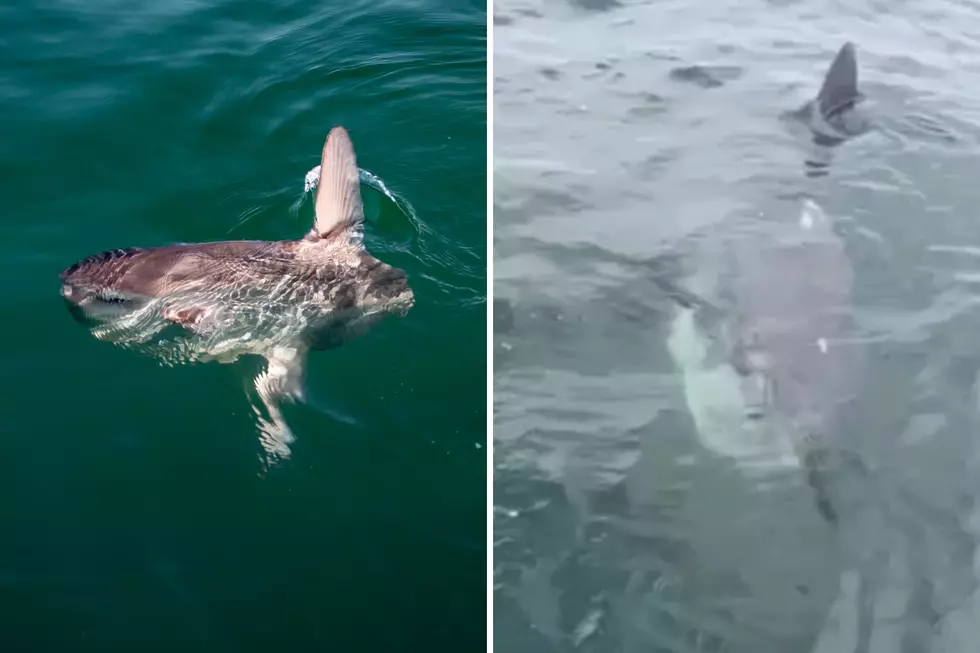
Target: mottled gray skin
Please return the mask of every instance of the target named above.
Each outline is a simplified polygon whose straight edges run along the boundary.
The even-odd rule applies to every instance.
[[[339,126],[330,131],[322,152],[314,229],[296,241],[233,241],[110,250],[81,260],[60,273],[61,293],[75,319],[88,325],[96,337],[123,345],[143,345],[172,326],[180,333],[146,349],[168,363],[207,360],[230,362],[247,353],[266,357],[269,366],[254,382],[271,421],[259,420],[266,452],[284,458],[293,438],[278,406],[282,400],[303,398],[306,360],[309,350],[334,348],[359,336],[388,314],[405,315],[415,301],[404,271],[377,260],[363,248],[361,233],[363,211],[356,158],[347,132]]]
[[[756,408],[752,416],[770,419],[790,436],[805,459],[819,451],[838,433],[842,405],[854,397],[861,366],[859,348],[845,342],[850,330],[853,273],[843,243],[833,231],[833,225],[816,205],[807,200],[798,224],[775,224],[760,242],[735,243],[736,272],[730,286],[737,311],[733,348],[733,364],[742,376],[746,404]]]

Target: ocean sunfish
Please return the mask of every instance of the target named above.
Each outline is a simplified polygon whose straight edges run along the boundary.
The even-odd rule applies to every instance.
[[[315,222],[311,231],[297,241],[232,241],[180,244],[110,250],[81,260],[61,272],[61,294],[75,319],[89,327],[95,337],[126,347],[137,347],[169,364],[202,361],[231,362],[249,353],[267,358],[268,366],[255,378],[255,387],[270,420],[259,417],[262,445],[269,457],[287,458],[293,437],[282,416],[281,401],[303,399],[308,351],[337,347],[366,332],[373,325],[390,314],[404,316],[415,303],[405,272],[373,257],[363,247],[363,208],[355,153],[347,131],[339,126],[331,130],[322,149],[320,178],[315,197]]]

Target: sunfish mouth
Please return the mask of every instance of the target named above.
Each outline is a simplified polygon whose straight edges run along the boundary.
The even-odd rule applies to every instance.
[[[84,294],[72,284],[64,281],[60,290],[61,297],[66,301],[70,303],[77,304]]]
[[[400,318],[405,317],[409,311],[414,306],[415,300],[414,293],[407,284],[407,277],[400,288],[393,293],[387,305],[387,310],[394,315]]]
[[[398,317],[401,318],[405,317],[409,311],[414,305],[414,293],[408,288],[400,297],[393,308],[392,313]]]
[[[414,294],[408,283],[408,277],[404,270],[394,267],[378,266],[382,267],[370,278],[367,294],[372,296],[388,311],[400,317],[404,317],[414,304]]]

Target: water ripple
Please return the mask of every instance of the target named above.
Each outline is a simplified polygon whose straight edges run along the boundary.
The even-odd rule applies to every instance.
[[[977,602],[975,479],[980,353],[976,337],[979,230],[976,219],[980,98],[973,80],[980,68],[976,5],[953,0],[928,4],[840,3],[822,0],[705,3],[640,1],[594,4],[507,0],[495,4],[495,371],[495,642],[513,651],[700,651],[963,650],[975,631],[964,616]],[[855,274],[847,346],[868,355],[870,372],[840,434],[844,457],[861,463],[833,477],[832,489],[860,523],[838,537],[821,521],[805,478],[791,469],[749,478],[731,461],[701,447],[665,344],[684,283],[699,275],[723,276],[733,243],[719,234],[764,235],[811,196],[833,217]],[[816,147],[800,123],[782,118],[814,96],[830,59],[845,39],[857,43],[861,79],[875,131],[832,151]],[[854,593],[871,577],[878,579],[863,599]],[[735,308],[721,296],[719,319]],[[779,294],[780,270],[772,270],[773,292]],[[806,161],[820,165],[823,175],[813,178]]]

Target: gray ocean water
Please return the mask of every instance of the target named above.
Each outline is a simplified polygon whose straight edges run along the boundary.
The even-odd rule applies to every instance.
[[[913,2],[500,0],[494,8],[494,642],[499,651],[820,651],[973,651],[980,640],[980,383],[980,288],[980,6],[958,1]],[[789,465],[756,476],[702,437],[695,425],[684,376],[667,349],[679,305],[662,284],[725,261],[724,239],[716,257],[688,253],[738,221],[758,226],[799,219],[804,194],[832,221],[853,274],[847,334],[853,400],[826,446],[856,464],[836,469],[829,489],[843,518],[836,529],[820,514],[802,470]],[[782,117],[814,96],[836,51],[848,39],[857,46],[860,83],[875,129],[830,151],[815,147],[806,128]],[[772,269],[773,289],[787,282],[781,269]],[[814,176],[814,160],[830,165]]]

